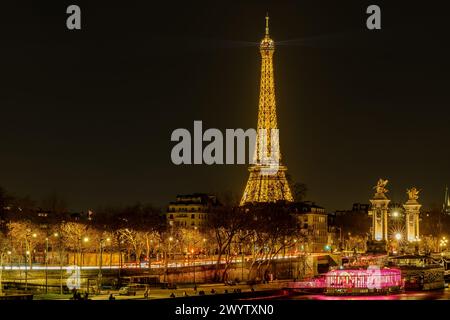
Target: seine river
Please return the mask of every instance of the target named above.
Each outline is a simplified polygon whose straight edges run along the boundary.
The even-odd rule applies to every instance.
[[[288,300],[450,300],[450,287],[442,290],[436,290],[423,292],[408,292],[399,294],[395,294],[383,296],[328,296],[319,294],[317,295],[301,295],[291,296]]]

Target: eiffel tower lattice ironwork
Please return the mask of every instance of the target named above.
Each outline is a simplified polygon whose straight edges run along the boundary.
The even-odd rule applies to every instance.
[[[269,37],[269,17],[266,15],[266,26],[265,35],[260,44],[260,51],[262,59],[261,70],[259,105],[256,143],[255,152],[252,165],[249,168],[250,175],[242,198],[240,204],[241,206],[250,203],[261,203],[283,201],[293,202],[293,197],[286,176],[286,167],[282,165],[277,122],[275,90],[273,67],[273,56],[275,49],[274,41]],[[269,157],[270,161],[266,160]]]

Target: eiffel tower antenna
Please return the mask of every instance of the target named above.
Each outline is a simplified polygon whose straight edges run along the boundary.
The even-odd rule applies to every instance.
[[[260,90],[258,114],[256,145],[253,163],[249,168],[250,175],[240,203],[241,206],[250,203],[265,203],[281,201],[293,202],[293,197],[288,183],[286,177],[286,167],[282,165],[277,123],[276,103],[273,64],[273,54],[275,50],[275,46],[274,42],[269,35],[269,17],[267,13],[266,20],[265,36],[260,43],[261,65],[261,71]]]

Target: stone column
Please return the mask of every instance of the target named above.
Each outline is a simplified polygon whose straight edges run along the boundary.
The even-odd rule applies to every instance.
[[[415,187],[411,189],[407,190],[409,197],[408,201],[402,206],[405,208],[406,216],[406,237],[409,242],[416,242],[419,238],[419,217],[421,205],[417,202],[418,196],[418,191]]]
[[[388,241],[388,207],[390,200],[383,194],[384,199],[380,197],[376,197],[370,200],[372,207],[369,214],[373,215],[372,216],[372,240],[379,241]]]
[[[371,239],[367,243],[367,253],[386,253],[388,238],[388,207],[390,200],[386,197],[387,189],[385,188],[388,182],[388,180],[379,179],[378,184],[373,188],[377,191],[374,196],[370,201],[372,205],[368,215],[372,216],[372,235]]]

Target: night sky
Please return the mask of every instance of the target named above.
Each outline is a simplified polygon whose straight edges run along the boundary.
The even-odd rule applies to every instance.
[[[84,210],[105,204],[118,205],[140,201],[162,206],[181,193],[230,191],[240,196],[248,177],[247,165],[175,166],[170,161],[172,131],[179,127],[193,131],[193,120],[202,120],[205,128],[248,128],[256,126],[258,98],[260,58],[258,44],[264,34],[264,15],[269,11],[272,37],[275,41],[275,78],[282,153],[290,174],[309,188],[308,198],[330,210],[350,208],[353,202],[367,202],[373,193],[372,188],[380,177],[389,179],[390,199],[401,202],[406,200],[405,188],[415,186],[422,190],[420,201],[427,206],[442,204],[445,184],[450,184],[449,59],[448,12],[442,2],[380,1],[251,1],[236,3],[229,1],[183,1],[159,5],[149,1],[17,1],[13,8],[2,4],[1,20],[0,81],[0,186],[17,195],[29,195],[37,200],[55,192],[68,201],[71,210]],[[366,30],[366,7],[374,2],[382,8],[382,31]],[[66,6],[77,3],[82,9],[82,31],[66,30]]]

